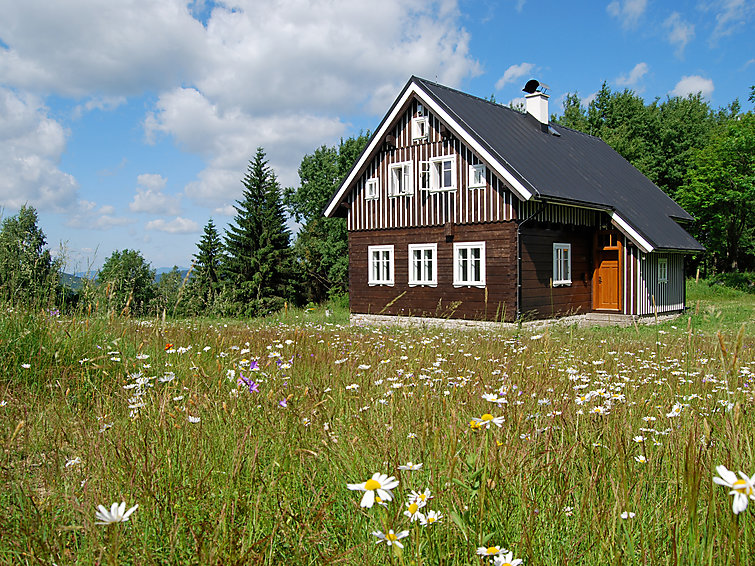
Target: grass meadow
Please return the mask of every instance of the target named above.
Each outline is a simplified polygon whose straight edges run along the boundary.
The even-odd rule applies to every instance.
[[[347,311],[297,310],[259,321],[131,319],[3,309],[0,313],[0,564],[336,564],[383,565],[478,564],[504,563],[504,549],[525,565],[632,565],[755,564],[755,501],[735,515],[729,488],[712,482],[718,465],[753,475],[755,431],[753,329],[755,306],[754,296],[690,282],[687,315],[655,325],[624,328],[529,327],[474,331],[349,326]],[[139,506],[126,521],[101,525],[96,509],[116,503]]]

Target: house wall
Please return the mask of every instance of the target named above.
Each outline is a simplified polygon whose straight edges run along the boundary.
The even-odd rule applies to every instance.
[[[533,226],[523,226],[521,237],[521,315],[526,318],[544,318],[589,312],[592,308],[593,238],[594,228],[572,226],[568,228],[562,225],[550,227],[541,224]],[[571,286],[552,286],[553,268],[553,243],[571,243],[572,264],[571,269]]]
[[[516,258],[516,224],[511,222],[453,226],[453,240],[448,240],[445,227],[405,228],[399,229],[349,232],[349,255],[350,259],[349,282],[350,309],[352,313],[389,314],[394,315],[444,317],[478,320],[502,320],[511,321],[516,318],[516,295],[517,281]],[[468,287],[454,287],[453,282],[453,243],[486,241],[486,288]],[[437,286],[408,286],[409,260],[408,245],[414,243],[437,243],[438,277]],[[394,245],[394,285],[370,285],[368,281],[368,245]]]
[[[683,310],[685,306],[685,292],[684,255],[680,253],[655,253],[645,254],[635,247],[628,247],[625,260],[627,280],[629,284],[628,302],[625,307],[625,314],[640,315],[648,315],[672,312]],[[667,261],[668,280],[664,282],[659,281],[659,262],[662,258]]]
[[[469,166],[483,162],[467,146],[455,138],[443,139],[441,132],[441,123],[426,107],[423,112],[428,118],[429,131],[427,140],[413,141],[411,130],[412,117],[417,113],[418,102],[412,99],[390,134],[396,138],[396,147],[392,149],[384,145],[366,167],[347,198],[348,207],[347,224],[349,231],[354,231],[425,226],[441,226],[448,222],[463,224],[509,221],[515,218],[518,200],[501,179],[494,175],[487,167],[485,187],[469,188]],[[452,191],[428,191],[420,189],[420,164],[434,157],[453,155],[456,166],[456,189]],[[411,161],[412,169],[413,195],[389,196],[389,165]],[[366,199],[365,185],[369,179],[378,179],[379,193],[377,199]]]

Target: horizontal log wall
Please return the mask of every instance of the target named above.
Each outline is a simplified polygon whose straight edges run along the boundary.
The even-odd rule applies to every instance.
[[[521,310],[522,316],[526,318],[544,318],[589,312],[592,308],[593,230],[586,228],[565,229],[561,227],[553,229],[542,227],[523,227],[521,238],[522,269]],[[551,287],[553,273],[553,243],[571,243],[572,262],[571,267],[572,285]]]
[[[429,227],[421,230],[403,229],[349,232],[349,292],[351,313],[359,313],[443,317],[477,320],[502,320],[511,321],[516,318],[516,224],[512,222],[453,226],[453,240],[447,239],[445,227]],[[453,287],[453,242],[475,242],[486,241],[486,288],[466,287]],[[438,283],[436,287],[408,285],[408,244],[437,243]],[[394,286],[368,286],[368,246],[394,245]]]
[[[458,224],[509,221],[515,218],[518,200],[505,184],[487,168],[485,187],[469,188],[469,166],[484,163],[464,144],[455,138],[443,139],[441,132],[441,122],[425,109],[424,113],[428,118],[428,140],[413,141],[411,131],[412,118],[417,111],[417,101],[413,99],[390,134],[396,139],[396,148],[383,147],[368,165],[347,198],[348,205],[347,222],[349,231],[402,228],[425,226],[441,226],[448,222]],[[420,164],[433,158],[453,155],[456,165],[456,189],[452,191],[432,191],[420,190]],[[389,196],[389,173],[391,164],[412,162],[413,195]],[[365,188],[368,179],[378,179],[378,199],[367,199]]]

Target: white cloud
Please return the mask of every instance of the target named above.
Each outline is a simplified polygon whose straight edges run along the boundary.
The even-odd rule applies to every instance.
[[[640,18],[645,12],[647,5],[647,0],[615,0],[608,4],[606,9],[609,15],[620,20],[623,28],[628,29],[636,27]]]
[[[664,21],[664,27],[668,29],[668,35],[667,39],[669,43],[676,46],[676,56],[682,57],[686,45],[694,38],[695,32],[695,25],[685,21],[678,12],[674,12]]]
[[[133,212],[139,212],[170,215],[178,214],[180,207],[180,198],[172,195],[166,195],[162,191],[166,184],[167,180],[159,174],[142,174],[137,177],[138,186],[133,200],[129,205],[129,209]]]
[[[647,73],[649,70],[649,66],[644,62],[640,62],[634,66],[632,70],[627,74],[622,75],[615,79],[615,83],[620,86],[636,88],[638,84]]]
[[[685,97],[691,94],[703,93],[701,95],[709,100],[714,90],[714,84],[712,80],[698,75],[694,75],[690,76],[683,76],[672,91],[669,93],[673,96]]]
[[[531,63],[522,63],[518,65],[512,65],[508,67],[501,78],[497,81],[495,87],[497,91],[503,89],[506,84],[514,82],[526,76],[531,75],[535,68],[535,64]]]
[[[66,145],[67,132],[59,123],[48,116],[48,110],[37,97],[26,94],[19,94],[0,86],[0,206],[11,209],[16,209],[25,204],[30,204],[41,210],[66,211],[77,201],[78,185],[74,177],[60,170],[58,166]]]
[[[719,0],[710,3],[707,8],[715,13],[716,25],[709,41],[715,45],[720,39],[737,33],[741,30],[747,28],[747,24],[752,20],[755,13],[755,4],[750,0]]]
[[[206,62],[206,34],[200,22],[194,20],[181,0],[132,0],[111,0],[105,5],[96,0],[69,0],[65,2],[50,2],[46,0],[24,0],[24,2],[4,2],[3,16],[0,20],[0,36],[9,49],[0,51],[0,74],[6,84],[39,92],[49,92],[72,96],[88,96],[94,92],[108,97],[138,94],[145,90],[165,88],[192,77]]]
[[[226,110],[215,104],[195,89],[181,88],[165,94],[159,98],[156,112],[148,117],[145,124],[148,137],[152,138],[161,133],[171,135],[183,149],[206,158],[207,166],[184,190],[186,196],[199,203],[212,206],[224,205],[241,197],[241,181],[248,162],[254,155],[257,147],[263,147],[272,167],[284,186],[298,183],[297,171],[301,156],[322,144],[324,140],[335,140],[345,132],[347,126],[336,118],[296,113],[263,116],[251,115],[234,108]]]
[[[164,232],[174,234],[185,234],[198,232],[200,228],[197,222],[179,216],[170,221],[167,221],[163,219],[157,219],[147,222],[145,226],[145,230],[151,230]]]
[[[116,209],[111,205],[98,206],[95,202],[85,200],[81,200],[77,202],[68,215],[65,223],[68,227],[84,229],[91,229],[105,231],[118,226],[125,226],[134,222],[134,220],[126,217],[115,216]]]
[[[168,135],[183,149],[204,158],[207,167],[184,190],[190,198],[217,208],[240,196],[240,179],[257,146],[263,146],[283,184],[298,184],[297,169],[302,156],[324,143],[336,143],[349,127],[340,116],[383,113],[412,73],[454,86],[481,72],[481,66],[469,53],[470,36],[462,26],[457,0],[302,0],[283,2],[276,0],[237,0],[213,3],[193,2],[187,8],[185,0],[109,0],[105,9],[98,0],[70,0],[62,4],[43,0],[26,0],[5,5],[0,23],[0,36],[7,49],[0,48],[0,78],[9,87],[84,99],[73,111],[74,118],[93,110],[112,110],[132,96],[155,92],[158,101],[143,123],[148,139]],[[145,202],[156,195],[145,192],[138,198]]]

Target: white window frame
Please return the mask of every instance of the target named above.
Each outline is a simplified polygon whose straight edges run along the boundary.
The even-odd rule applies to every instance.
[[[413,118],[412,117],[411,128],[412,142],[426,141],[429,137],[429,123],[427,117],[423,116],[418,116]]]
[[[483,240],[482,242],[457,242],[453,244],[453,283],[454,287],[477,287],[484,288],[486,285],[486,244]],[[467,278],[462,280],[463,272],[462,263],[474,261],[468,255],[466,259],[461,257],[462,250],[468,252],[473,249],[480,251],[479,279],[474,279],[469,276],[473,270],[467,268]]]
[[[451,191],[456,190],[457,177],[456,170],[456,163],[457,159],[456,155],[446,155],[433,158],[429,160],[430,166],[430,184],[431,190],[440,192],[445,191]],[[448,187],[440,185],[444,175],[444,163],[450,162],[450,179],[451,183]]]
[[[379,198],[379,178],[371,178],[366,181],[365,190],[365,200],[375,200]]]
[[[419,164],[419,189],[423,191],[427,191],[431,190],[430,177],[430,161],[420,161]]]
[[[553,242],[553,286],[570,286],[572,283],[572,256],[570,243],[557,243]],[[566,252],[566,259],[565,270],[563,256]]]
[[[389,191],[391,196],[404,196],[413,194],[413,165],[412,161],[407,161],[389,165]],[[401,183],[401,187],[396,187],[399,180]]]
[[[484,188],[486,185],[486,174],[487,172],[485,164],[475,164],[469,166],[468,188],[472,189],[477,188]],[[479,181],[475,182],[475,177],[479,177]]]
[[[408,262],[409,286],[437,286],[437,270],[438,266],[437,249],[437,243],[428,243],[424,244],[409,244],[408,249]],[[421,264],[420,270],[421,274],[418,279],[415,275],[415,251],[421,254],[419,260]],[[425,255],[426,252],[430,252],[429,262],[431,262],[430,269],[430,276],[427,278],[427,267],[426,263],[428,259]]]
[[[371,286],[383,285],[394,286],[394,245],[376,245],[374,246],[368,246],[368,284]]]
[[[658,283],[668,283],[668,258],[662,257],[658,257]]]

